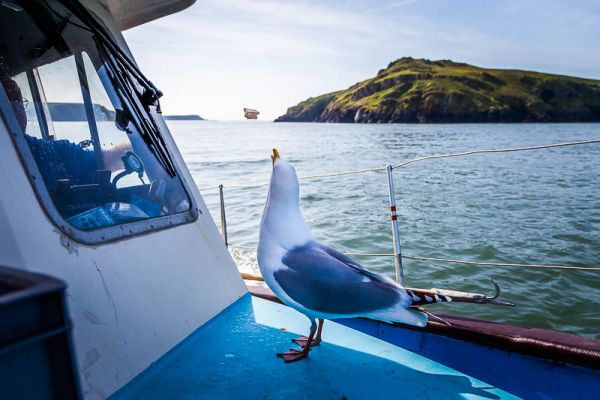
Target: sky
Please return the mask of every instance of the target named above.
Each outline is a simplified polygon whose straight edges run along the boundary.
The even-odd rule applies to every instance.
[[[433,59],[449,59],[485,67],[523,69],[600,79],[600,0],[543,1],[531,0],[393,0],[384,1],[232,0],[199,0],[187,10],[126,31],[125,36],[136,59],[145,73],[165,94],[161,102],[165,114],[197,114],[212,120],[243,120],[243,107],[257,108],[261,113],[259,119],[272,120],[285,113],[286,109],[307,98],[342,89],[373,76],[390,62],[404,56]]]

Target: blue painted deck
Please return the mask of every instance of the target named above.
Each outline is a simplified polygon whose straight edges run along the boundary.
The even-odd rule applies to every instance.
[[[312,350],[309,359],[285,365],[274,353],[285,351],[294,344],[289,339],[308,332],[309,323],[306,317],[287,307],[268,301],[246,295],[195,332],[171,351],[111,397],[112,400],[125,399],[370,399],[400,398],[413,399],[512,399],[518,397],[409,351],[331,321],[326,321],[323,333],[324,343]]]

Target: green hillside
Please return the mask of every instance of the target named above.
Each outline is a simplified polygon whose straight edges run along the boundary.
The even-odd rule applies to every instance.
[[[389,64],[387,68],[380,70],[375,77],[356,84],[347,89],[308,99],[288,109],[286,113],[275,121],[284,122],[348,122],[371,123],[405,122],[440,123],[465,122],[585,122],[600,121],[600,81],[528,71],[483,68],[447,60],[434,61],[404,57]]]

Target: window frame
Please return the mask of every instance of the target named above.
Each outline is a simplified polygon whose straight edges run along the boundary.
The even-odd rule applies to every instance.
[[[18,123],[17,119],[3,86],[0,84],[0,115],[3,119],[23,167],[33,188],[39,203],[50,221],[65,235],[77,242],[89,245],[98,245],[132,237],[196,221],[201,212],[198,208],[196,201],[183,175],[179,164],[170,151],[169,157],[174,166],[179,180],[190,202],[190,208],[183,212],[105,227],[93,230],[83,230],[75,228],[65,220],[55,206],[34,158],[26,141],[25,134]],[[165,124],[158,124],[159,132],[162,136],[170,134]],[[161,116],[154,109],[148,112],[150,118],[158,118]],[[135,104],[127,105],[135,108]]]

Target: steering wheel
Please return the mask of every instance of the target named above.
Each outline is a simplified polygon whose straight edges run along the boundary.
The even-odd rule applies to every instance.
[[[123,177],[130,174],[136,172],[143,185],[145,183],[143,179],[144,171],[144,166],[142,161],[140,157],[132,151],[127,151],[121,158],[123,162],[124,166],[124,170],[115,176],[112,183],[115,188],[118,181]]]

